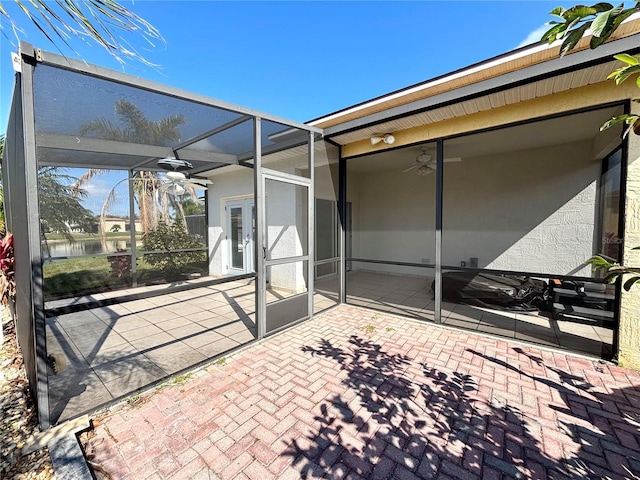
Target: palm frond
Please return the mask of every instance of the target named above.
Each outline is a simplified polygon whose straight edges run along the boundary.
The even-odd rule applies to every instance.
[[[85,196],[80,192],[84,191],[85,185],[89,183],[94,177],[100,174],[107,172],[107,169],[90,169],[76,180],[76,182],[72,185],[71,192],[76,196]]]
[[[59,48],[58,41],[76,53],[70,44],[70,39],[75,37],[83,41],[93,41],[103,48],[120,63],[124,64],[128,60],[135,60],[149,66],[157,66],[147,60],[123,38],[123,33],[137,35],[153,48],[159,43],[166,43],[158,29],[144,19],[114,0],[35,0],[14,0],[20,12],[52,43]],[[16,20],[10,16],[8,10],[0,4],[0,18],[4,20],[0,25],[4,29],[6,23],[18,40],[23,32]]]
[[[116,199],[116,190],[119,185],[124,182],[128,180],[128,178],[125,178],[116,183],[111,189],[107,195],[103,204],[101,210],[99,225],[99,231],[101,242],[104,244],[106,241],[106,234],[105,230],[106,222],[106,216],[111,206]]]

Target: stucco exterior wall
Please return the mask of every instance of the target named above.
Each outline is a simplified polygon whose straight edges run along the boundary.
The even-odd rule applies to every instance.
[[[425,258],[429,264],[435,262],[435,180],[433,175],[422,177],[412,174],[401,174],[399,170],[359,174],[349,174],[348,189],[348,200],[352,202],[353,216],[353,257],[358,258],[403,262],[422,263]],[[434,274],[429,270],[421,268],[354,262],[352,269],[389,273],[425,276]]]
[[[445,164],[444,182],[443,264],[457,266],[463,261],[469,266],[471,257],[478,258],[479,268],[487,268],[589,276],[592,270],[583,263],[593,254],[597,210],[596,193],[602,163],[593,159],[591,141],[584,142],[466,159],[459,163]],[[423,177],[391,171],[360,174],[358,181],[360,188],[354,192],[354,216],[360,221],[356,227],[358,242],[354,244],[354,257],[413,263],[433,263],[435,258],[435,179],[433,175]],[[433,274],[430,269],[374,264],[356,264],[353,268],[381,272],[428,276]]]
[[[628,140],[628,163],[625,206],[625,230],[623,264],[629,266],[640,266],[640,250],[631,250],[640,245],[640,135],[630,134]],[[636,284],[629,292],[622,292],[621,303],[619,337],[619,363],[623,366],[640,370],[640,284]],[[640,104],[632,103],[632,113],[640,114]]]
[[[445,164],[443,232],[443,264],[459,266],[463,260],[469,265],[471,257],[478,258],[478,267],[483,268],[589,276],[592,270],[583,264],[593,254],[597,208],[596,189],[601,170],[601,163],[592,159],[590,141],[582,142],[474,158],[459,164]]]
[[[308,205],[306,188],[267,179],[266,186],[266,218],[267,230],[265,239],[268,259],[277,259],[304,255],[308,253],[302,246],[307,244],[307,216]],[[305,277],[306,265],[304,261],[273,266],[267,269],[267,279],[271,289],[279,290],[290,293],[299,293],[306,290],[306,281]]]

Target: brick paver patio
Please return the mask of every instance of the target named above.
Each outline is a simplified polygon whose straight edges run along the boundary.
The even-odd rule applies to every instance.
[[[185,384],[160,389],[137,406],[117,407],[96,422],[95,434],[85,447],[88,458],[115,479],[291,479],[296,478],[405,479],[546,478],[635,479],[640,473],[640,374],[602,362],[404,319],[349,306],[342,306],[200,370]]]

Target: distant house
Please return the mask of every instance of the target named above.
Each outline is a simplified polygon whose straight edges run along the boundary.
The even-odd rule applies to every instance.
[[[113,231],[113,226],[118,225],[119,227],[119,232],[129,232],[131,229],[131,223],[128,217],[117,217],[113,216],[111,217],[105,217],[104,222],[104,228],[107,233]],[[134,223],[135,228],[136,232],[142,232],[142,228],[141,223],[137,218]]]

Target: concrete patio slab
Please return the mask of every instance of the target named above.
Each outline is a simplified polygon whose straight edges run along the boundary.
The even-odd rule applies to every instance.
[[[115,479],[291,479],[295,478],[424,479],[534,478],[538,479],[605,478],[616,480],[640,475],[640,374],[604,362],[560,352],[343,305],[279,334],[234,353],[198,372],[187,383],[152,392],[137,406],[122,405],[100,413],[85,448],[88,458]]]

